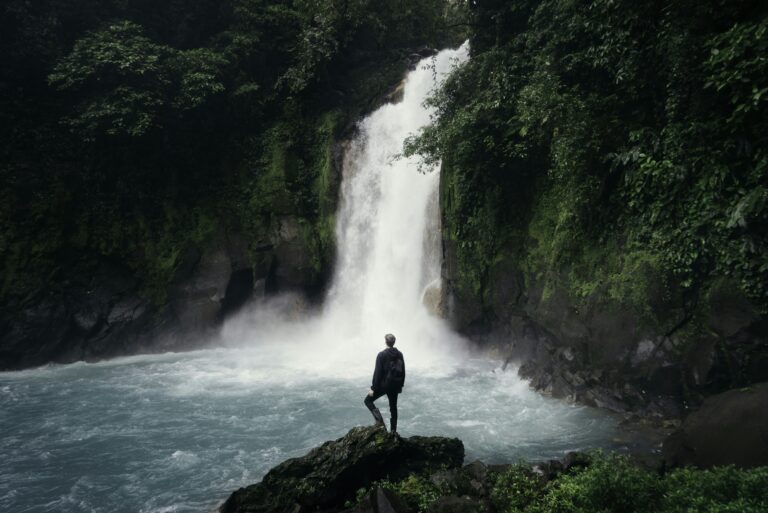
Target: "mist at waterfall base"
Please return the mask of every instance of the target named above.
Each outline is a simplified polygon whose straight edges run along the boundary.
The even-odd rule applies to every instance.
[[[572,450],[622,446],[615,416],[537,395],[516,377],[516,368],[500,369],[500,363],[471,353],[462,340],[439,319],[440,254],[437,197],[438,173],[418,173],[416,161],[397,157],[404,138],[428,122],[430,113],[421,103],[449,69],[467,58],[467,48],[438,53],[408,75],[402,103],[386,105],[361,122],[358,135],[347,149],[337,223],[338,259],[334,278],[322,311],[311,314],[297,307],[297,298],[287,296],[249,308],[225,324],[210,349],[178,354],[135,356],[94,364],[54,365],[33,370],[0,374],[0,512],[197,512],[210,510],[239,487],[258,481],[270,468],[325,441],[342,436],[352,427],[373,422],[362,401],[369,387],[376,353],[383,348],[383,334],[393,332],[406,360],[407,380],[399,402],[400,434],[458,436],[465,444],[467,461],[508,462],[557,458]],[[386,398],[378,405],[388,419]]]

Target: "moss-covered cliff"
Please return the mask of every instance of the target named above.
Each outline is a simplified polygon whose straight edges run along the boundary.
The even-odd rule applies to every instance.
[[[755,1],[657,2],[547,0],[543,2],[520,1],[472,3],[471,61],[453,75],[433,101],[442,117],[406,148],[442,162],[441,194],[449,301],[456,326],[478,338],[500,343],[505,354],[524,363],[521,372],[540,388],[618,410],[642,410],[673,415],[710,392],[768,379],[766,226],[768,221],[768,168],[765,154],[768,112],[768,71],[766,6]]]
[[[338,141],[348,136],[355,120],[375,106],[400,79],[418,51],[447,43],[452,8],[442,1],[285,1],[233,0],[222,2],[96,2],[84,1],[34,4],[15,0],[2,7],[0,85],[0,225],[0,369],[138,351],[184,347],[252,295],[294,289],[315,297],[321,292],[331,269],[338,172]]]

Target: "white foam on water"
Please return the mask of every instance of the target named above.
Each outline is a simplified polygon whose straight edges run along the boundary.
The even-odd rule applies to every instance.
[[[170,457],[173,465],[183,468],[188,468],[196,465],[200,463],[200,459],[195,453],[188,451],[177,450],[172,453]]]

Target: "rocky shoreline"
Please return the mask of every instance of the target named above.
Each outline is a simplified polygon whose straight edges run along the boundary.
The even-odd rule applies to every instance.
[[[674,470],[679,464],[692,462],[671,461],[666,454],[625,456],[572,452],[561,459],[531,464],[526,463],[487,465],[480,461],[464,464],[464,445],[459,439],[434,436],[402,438],[389,434],[383,427],[354,427],[345,436],[317,447],[304,456],[287,460],[269,471],[262,481],[233,492],[215,511],[219,513],[407,513],[468,513],[512,511],[541,511],[540,507],[559,494],[572,493],[574,484],[583,488],[557,511],[581,511],[573,503],[602,507],[601,511],[645,511],[651,504],[635,509],[633,503],[645,500],[637,482],[650,489],[677,492],[655,499],[659,511],[701,502],[699,483],[726,472],[731,480],[730,490],[713,492],[710,502],[725,505],[738,503],[743,511],[757,511],[768,503],[768,487],[759,492],[749,487],[731,486],[740,480],[768,483],[768,467],[740,471],[734,467],[716,467],[710,470]],[[725,461],[751,467],[750,463],[768,464],[768,454],[762,453],[750,462]],[[591,497],[590,487],[596,487],[598,498]],[[691,483],[679,482],[678,475],[684,475]]]

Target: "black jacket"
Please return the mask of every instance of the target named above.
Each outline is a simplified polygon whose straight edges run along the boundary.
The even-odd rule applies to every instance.
[[[386,370],[390,361],[394,359],[403,359],[404,378],[405,376],[405,367],[403,354],[395,348],[387,348],[378,353],[371,387],[375,393],[378,392],[395,392],[400,393],[403,389],[393,390],[383,390],[383,382],[386,376]]]

